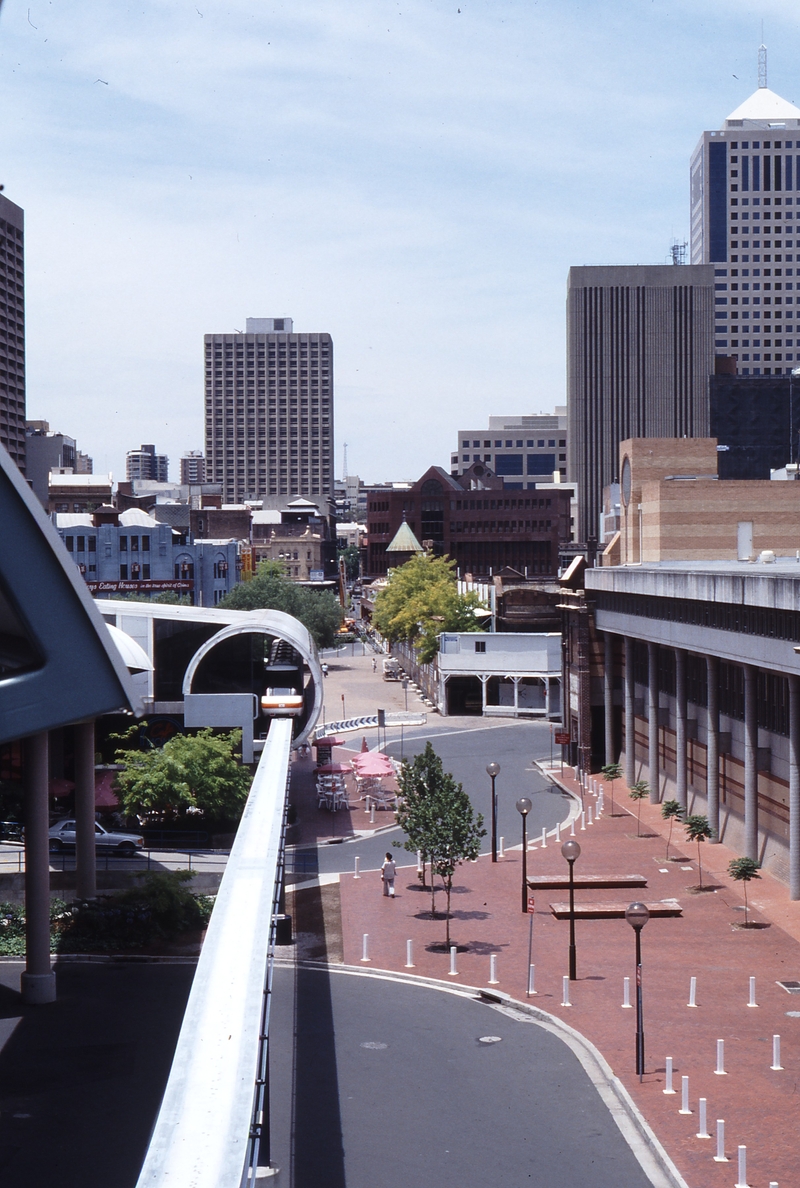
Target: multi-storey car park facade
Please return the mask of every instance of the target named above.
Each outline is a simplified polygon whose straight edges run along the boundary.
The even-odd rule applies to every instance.
[[[26,413],[25,379],[24,280],[24,211],[0,193],[0,441],[8,450],[13,460],[24,473],[26,441],[25,433]]]
[[[800,109],[767,88],[765,69],[759,89],[727,117],[721,130],[704,132],[691,159],[691,257],[694,264],[714,264],[715,277],[715,353],[737,355],[740,375],[787,375],[800,360],[800,310],[794,311],[800,299],[800,225],[800,169]]]
[[[277,495],[332,495],[333,486],[333,346],[331,336],[325,333],[294,333],[292,319],[247,318],[245,333],[205,335],[206,481],[221,483],[226,503]]]

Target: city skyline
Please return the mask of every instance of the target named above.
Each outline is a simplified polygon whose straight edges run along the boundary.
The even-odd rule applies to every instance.
[[[249,13],[244,6],[188,5],[171,11],[147,2],[137,14],[108,13],[89,0],[68,15],[5,3],[0,18],[0,100],[7,115],[0,133],[0,183],[27,215],[28,418],[43,418],[86,443],[99,469],[121,474],[128,443],[149,435],[173,458],[202,445],[203,335],[210,325],[234,333],[244,309],[291,313],[300,326],[327,326],[337,343],[337,477],[346,440],[351,470],[369,481],[412,476],[430,461],[447,466],[457,425],[551,411],[565,396],[565,287],[572,264],[666,262],[671,241],[689,239],[688,160],[703,128],[715,128],[756,89],[760,27],[743,4],[641,9],[635,5],[451,5],[413,3],[386,15],[372,3],[293,6],[292,13]],[[798,21],[788,4],[778,3],[766,15],[770,87],[793,102]],[[419,437],[404,432],[408,423],[426,425]]]

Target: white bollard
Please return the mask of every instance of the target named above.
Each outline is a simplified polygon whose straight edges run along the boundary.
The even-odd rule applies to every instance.
[[[688,1115],[692,1113],[689,1107],[689,1076],[682,1076],[681,1081],[681,1108],[678,1112],[684,1115]]]
[[[457,965],[457,946],[450,946],[450,963],[449,976],[458,976]]]
[[[499,858],[505,858],[504,843],[504,837],[500,835],[499,842]]]
[[[585,831],[586,827],[586,815],[585,810],[582,810],[580,816],[581,823],[580,827],[581,831]]]
[[[662,1092],[667,1095],[674,1095],[675,1091],[673,1085],[673,1057],[666,1057],[665,1082],[665,1088]]]
[[[417,873],[421,874],[423,870],[422,855],[422,851],[417,849]]]
[[[692,1008],[696,1008],[696,999],[697,977],[690,977],[690,987],[688,1007]]]
[[[588,808],[588,819],[587,823],[590,827],[594,823],[593,806],[590,805]]]
[[[570,986],[569,977],[566,975],[562,977],[562,984],[563,988],[562,993],[562,1001],[561,1006],[568,1007],[572,1005],[570,1001]]]
[[[490,969],[489,984],[494,985],[498,984],[497,971],[497,954],[493,952],[490,956]]]
[[[555,840],[557,845],[561,845],[561,832],[560,821],[556,826],[556,833]]]
[[[405,968],[414,968],[413,955],[413,941],[409,938],[406,943],[406,961]]]
[[[632,1009],[632,1005],[630,999],[630,977],[624,977],[623,982],[623,998],[622,1009]]]
[[[735,1188],[748,1188],[747,1184],[746,1163],[746,1145],[738,1145],[738,1174]]]
[[[573,817],[571,821],[570,830],[570,837],[573,838],[575,837],[575,818]]]
[[[546,829],[544,826],[542,829],[542,835],[541,844],[542,848],[546,848],[547,845],[546,840]]]
[[[780,1062],[780,1035],[773,1035],[773,1061],[771,1067],[771,1071],[782,1071],[782,1066]]]
[[[361,961],[366,962],[370,960],[368,953],[369,934],[364,932],[362,942],[362,956]]]
[[[724,1039],[717,1039],[717,1066],[715,1070],[715,1075],[727,1075],[724,1066]]]
[[[354,879],[360,879],[360,857],[356,856],[354,860]]]
[[[535,964],[529,964],[528,981],[528,988],[527,992],[528,996],[536,996],[539,994],[535,989]]]
[[[758,1006],[756,999],[756,979],[754,975],[749,978],[749,1000],[747,1005],[752,1008]]]
[[[711,1137],[707,1130],[707,1098],[699,1098],[698,1102],[699,1124],[699,1129],[695,1137],[702,1139],[710,1139]]]
[[[717,1119],[716,1128],[717,1152],[713,1160],[717,1162],[726,1162],[728,1161],[725,1155],[725,1125],[724,1120]]]
[[[374,799],[370,805],[370,824],[375,823],[375,804]]]

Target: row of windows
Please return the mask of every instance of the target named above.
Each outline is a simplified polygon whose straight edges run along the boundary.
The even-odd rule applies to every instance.
[[[763,190],[768,192],[772,190],[779,191],[783,189],[790,191],[794,188],[793,180],[800,182],[800,157],[784,156],[772,154],[761,156],[730,156],[730,178],[737,179],[731,186],[731,191],[737,192],[741,183],[741,191],[755,191]]]
[[[784,640],[800,644],[800,612],[779,609],[616,592],[597,591],[594,596],[598,609],[656,620],[717,629],[748,635]]]
[[[524,442],[528,449],[537,447],[542,448],[546,445],[551,448],[556,446],[556,439],[535,439],[529,439]],[[523,439],[514,441],[510,440],[505,440],[505,448],[523,448]],[[470,449],[470,440],[464,439],[461,444],[462,449]],[[492,448],[492,440],[483,440],[483,448]],[[503,448],[503,440],[494,440],[494,448]],[[471,444],[473,448],[481,448],[481,441],[477,440],[473,440]],[[558,439],[558,444],[561,448],[566,446],[566,439]]]

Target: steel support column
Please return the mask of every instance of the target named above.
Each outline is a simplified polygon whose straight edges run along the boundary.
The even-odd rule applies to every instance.
[[[707,750],[707,816],[713,832],[711,843],[719,842],[720,834],[719,785],[719,662],[717,657],[707,655],[706,660],[707,684],[707,713],[706,720]]]
[[[676,713],[676,798],[684,810],[688,808],[687,789],[687,707],[686,684],[686,652],[682,649],[675,649]]]
[[[625,736],[625,781],[629,789],[636,779],[635,734],[635,697],[634,652],[635,644],[633,639],[625,636],[624,643],[625,669],[624,674],[624,714]]]
[[[758,780],[757,761],[758,739],[757,704],[757,668],[752,665],[744,665],[745,753],[744,776],[745,855],[758,861]]]
[[[55,973],[51,970],[50,939],[49,819],[48,812],[49,774],[49,742],[47,732],[41,732],[24,739],[25,815],[25,862],[26,968],[21,977],[22,1001],[34,1005],[52,1003],[56,997]]]
[[[648,751],[650,792],[649,799],[651,803],[658,803],[660,799],[659,746],[659,696],[658,645],[649,641],[648,645]]]
[[[604,632],[604,761],[606,765],[615,763],[617,758],[614,743],[613,701],[614,659],[614,635],[609,632]]]

